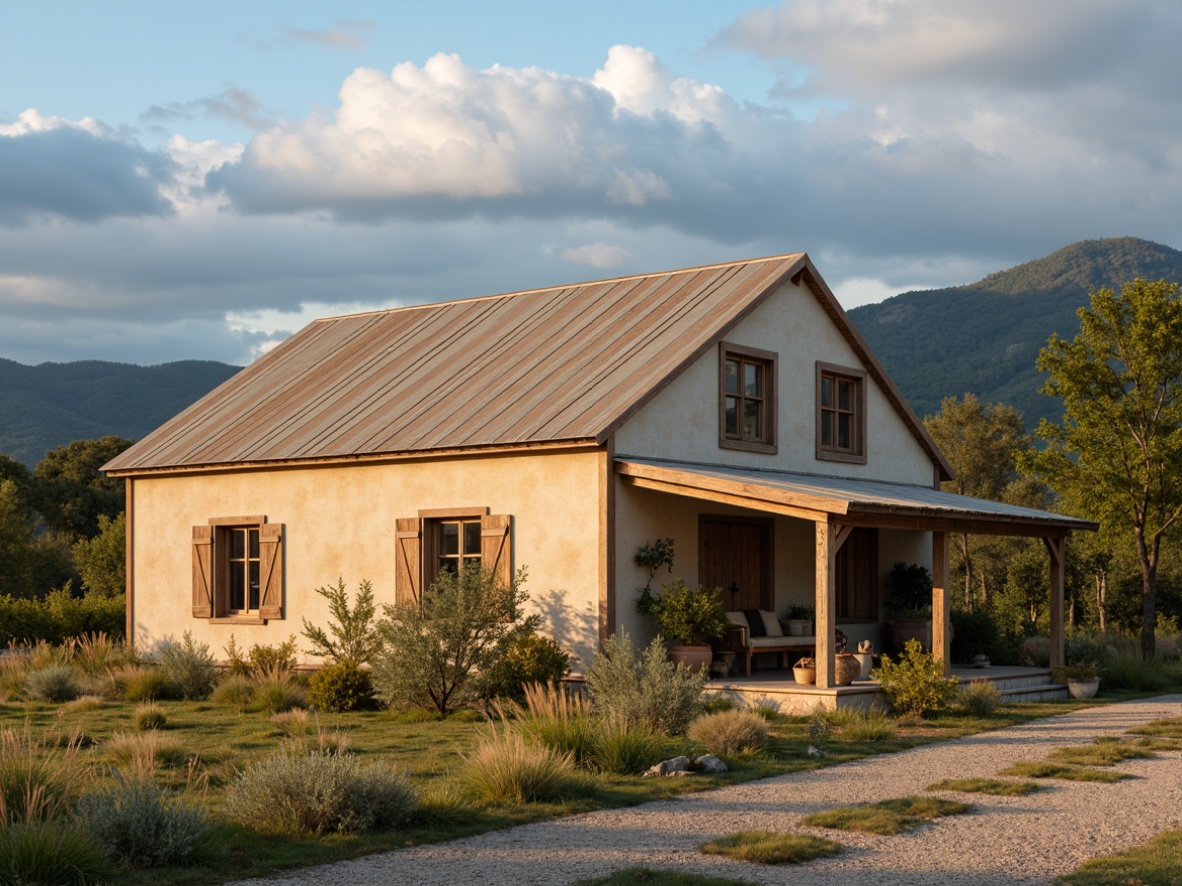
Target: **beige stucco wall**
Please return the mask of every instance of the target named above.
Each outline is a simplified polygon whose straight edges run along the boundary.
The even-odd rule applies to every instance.
[[[142,479],[134,482],[134,636],[138,647],[147,650],[188,630],[220,659],[232,633],[239,647],[280,642],[301,632],[303,616],[313,623],[327,624],[327,603],[313,589],[343,579],[352,591],[362,579],[371,580],[378,603],[394,602],[395,519],[417,516],[420,509],[488,507],[491,513],[513,516],[514,567],[527,566],[531,606],[543,616],[543,629],[585,660],[597,643],[600,526],[597,452],[578,452],[310,468]],[[214,624],[191,616],[191,528],[212,518],[256,514],[285,525],[285,618],[263,626]]]
[[[717,347],[709,351],[630,419],[616,434],[616,453],[851,477],[865,477],[931,486],[934,466],[875,383],[868,378],[866,429],[867,464],[861,465],[816,459],[815,449],[817,360],[853,368],[863,368],[853,351],[808,289],[787,282],[726,336],[728,342],[775,352],[778,356],[778,453],[773,455],[719,448],[718,406],[719,358]]]

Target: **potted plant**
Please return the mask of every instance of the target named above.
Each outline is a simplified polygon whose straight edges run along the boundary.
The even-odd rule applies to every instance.
[[[1089,699],[1095,696],[1099,688],[1100,678],[1098,665],[1093,662],[1075,662],[1065,666],[1056,666],[1051,669],[1052,680],[1058,683],[1066,683],[1071,697],[1078,699]]]
[[[785,613],[786,633],[792,636],[808,636],[813,634],[813,624],[815,612],[814,607],[800,604],[791,604]]]
[[[814,658],[810,657],[803,657],[795,663],[793,668],[794,680],[797,684],[814,684],[816,677],[816,663]]]
[[[711,642],[721,639],[730,627],[724,608],[721,588],[689,587],[682,579],[676,579],[662,587],[662,592],[652,597],[647,610],[656,618],[662,635],[673,643],[670,649],[670,658],[675,662],[685,664],[695,671],[710,666],[713,656]]]
[[[932,578],[930,572],[921,565],[895,562],[886,578],[886,606],[895,650],[902,651],[909,639],[917,639],[927,653],[932,649]]]

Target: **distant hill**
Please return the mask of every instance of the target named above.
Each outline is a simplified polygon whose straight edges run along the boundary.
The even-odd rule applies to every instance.
[[[1062,416],[1057,402],[1037,393],[1043,381],[1033,364],[1053,331],[1068,339],[1080,329],[1076,309],[1089,303],[1089,294],[1102,287],[1116,288],[1138,277],[1182,282],[1182,251],[1134,237],[1083,241],[1066,247],[1046,257],[989,275],[976,283],[944,289],[903,293],[878,304],[855,307],[848,314],[920,418],[938,412],[942,398],[972,392],[984,402],[1007,402],[1021,410],[1032,429],[1042,416],[1054,421]]]
[[[182,361],[148,367],[110,362],[86,361],[29,366],[0,358],[0,452],[31,467],[40,462],[48,450],[77,439],[95,438],[110,434],[135,439],[144,436],[239,371],[240,367],[209,361]]]

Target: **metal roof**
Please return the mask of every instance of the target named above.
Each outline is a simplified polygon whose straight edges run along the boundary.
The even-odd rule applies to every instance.
[[[1096,530],[1097,523],[1069,516],[951,493],[923,486],[868,479],[824,476],[792,472],[673,461],[620,455],[615,458],[616,471],[638,485],[646,485],[659,490],[781,513],[807,515],[831,515],[854,525],[896,526],[920,529],[945,529],[1016,535],[1058,534],[1071,529]]]
[[[116,473],[284,463],[573,442],[600,444],[623,422],[788,279],[800,275],[862,357],[933,462],[946,471],[946,463],[802,253],[746,261],[325,319],[313,322],[103,467]]]

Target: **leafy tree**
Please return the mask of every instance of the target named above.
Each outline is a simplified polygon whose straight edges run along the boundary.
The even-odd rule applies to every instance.
[[[303,618],[303,634],[312,644],[311,654],[323,657],[334,663],[350,664],[356,666],[370,662],[381,645],[381,639],[373,625],[376,610],[371,582],[364,580],[360,582],[355,604],[350,609],[348,594],[342,578],[338,578],[338,586],[317,588],[315,592],[328,600],[332,618],[328,632]]]
[[[28,595],[30,560],[30,552],[34,541],[35,527],[34,516],[25,504],[16,482],[11,479],[2,479],[0,483],[0,594],[24,597]]]
[[[133,441],[109,435],[94,440],[78,440],[49,451],[33,472],[36,503],[46,525],[52,529],[75,536],[95,537],[100,531],[98,518],[102,513],[112,518],[124,509],[124,487],[122,479],[106,477],[100,471],[101,466],[131,446]]]
[[[456,572],[443,571],[424,595],[422,603],[406,602],[383,606],[385,617],[377,626],[384,646],[373,662],[374,685],[380,698],[392,706],[412,705],[433,708],[444,715],[474,699],[478,693],[477,677],[496,663],[516,636],[536,631],[539,616],[518,617],[528,596],[523,587],[526,575],[522,568],[508,585],[499,580],[493,569],[478,565],[466,565]]]
[[[113,519],[102,513],[98,516],[99,534],[92,539],[80,538],[72,547],[74,563],[80,574],[83,587],[89,593],[107,597],[117,596],[124,593],[126,588],[126,520],[124,511]]]
[[[983,405],[975,395],[967,392],[962,400],[951,397],[943,399],[939,413],[924,419],[925,426],[953,469],[956,478],[942,484],[943,491],[1003,502],[1011,492],[1016,496],[1029,495],[1030,490],[1018,482],[1016,463],[1018,453],[1030,446],[1031,440],[1020,412],[1006,404]],[[968,533],[959,534],[959,567],[964,577],[964,609],[973,609],[974,588],[974,542]],[[985,569],[979,578],[985,588]],[[998,545],[993,544],[990,553],[997,553]],[[988,592],[981,594],[987,600]]]
[[[1141,575],[1141,649],[1146,657],[1155,652],[1156,583],[1163,542],[1182,516],[1182,307],[1177,284],[1139,279],[1124,285],[1119,294],[1104,288],[1091,295],[1091,308],[1080,308],[1081,330],[1071,342],[1053,335],[1037,360],[1039,370],[1050,373],[1042,392],[1063,399],[1065,417],[1059,426],[1043,420],[1037,433],[1047,444],[1045,451],[1024,453],[1019,466],[1044,476],[1055,490],[1068,495],[1088,515],[1131,531]]]

